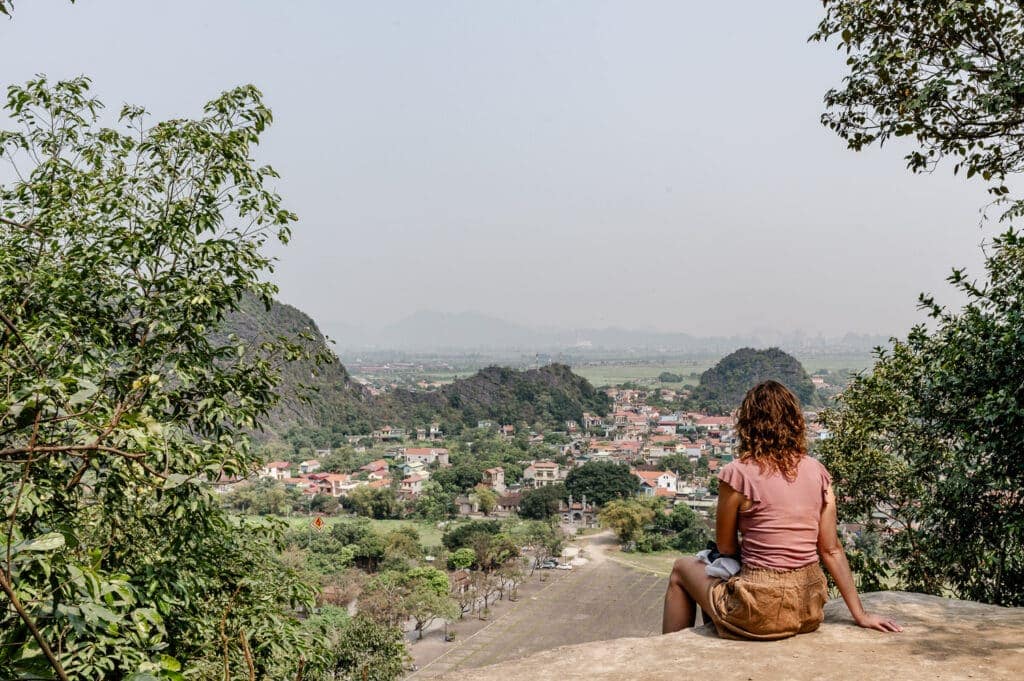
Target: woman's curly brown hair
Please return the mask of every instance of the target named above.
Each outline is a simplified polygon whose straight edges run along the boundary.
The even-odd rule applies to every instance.
[[[806,427],[800,403],[794,394],[779,382],[769,380],[761,383],[748,391],[738,411],[736,429],[739,439],[738,452],[742,461],[752,461],[757,463],[762,472],[778,471],[789,480],[795,480],[800,461],[807,451]]]

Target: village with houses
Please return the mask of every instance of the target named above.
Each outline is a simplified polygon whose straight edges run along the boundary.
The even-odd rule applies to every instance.
[[[647,403],[650,391],[614,387],[605,389],[614,406],[606,416],[584,413],[579,421],[566,421],[554,445],[548,433],[531,430],[521,434],[515,425],[482,420],[471,433],[473,437],[485,434],[507,441],[525,437],[531,454],[543,450],[546,456],[517,460],[522,474],[510,477],[503,466],[484,467],[474,487],[492,491],[496,501],[482,512],[475,494],[460,494],[454,499],[458,517],[517,515],[524,492],[564,482],[570,471],[589,462],[610,462],[627,466],[637,480],[636,496],[661,498],[668,509],[682,503],[706,519],[713,515],[717,489],[716,474],[721,467],[733,459],[737,442],[733,416],[680,411]],[[378,457],[350,470],[336,470],[325,465],[332,457],[332,449],[315,449],[311,458],[299,461],[271,460],[248,479],[222,479],[216,489],[223,492],[256,480],[273,481],[303,498],[326,496],[342,500],[358,488],[393,490],[399,502],[414,503],[437,471],[452,467],[449,445],[438,423],[412,430],[385,426],[364,435],[347,436],[348,446],[357,454],[377,453]],[[561,500],[558,513],[563,524],[574,527],[597,527],[598,506],[584,498]],[[815,412],[807,412],[809,433],[814,440],[828,435],[817,423]],[[659,390],[656,401],[662,406],[676,397],[675,390]],[[472,440],[461,439],[456,446],[472,445]]]

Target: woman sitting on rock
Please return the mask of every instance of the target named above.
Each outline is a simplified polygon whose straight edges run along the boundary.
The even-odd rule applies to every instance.
[[[718,551],[724,556],[739,556],[742,566],[738,574],[726,580],[708,576],[706,564],[696,557],[676,560],[665,598],[663,634],[694,626],[697,603],[724,638],[772,640],[816,630],[824,618],[823,607],[827,599],[827,581],[818,563],[819,557],[833,578],[857,625],[893,633],[903,630],[893,619],[864,612],[843,548],[838,539],[836,505],[829,474],[821,463],[807,456],[805,424],[797,397],[777,381],[767,381],[749,390],[739,410],[737,426],[739,458],[720,470],[716,530]],[[742,535],[742,543],[738,542],[737,529]]]

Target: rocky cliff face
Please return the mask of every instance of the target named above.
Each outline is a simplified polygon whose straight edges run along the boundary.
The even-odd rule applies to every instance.
[[[864,595],[866,608],[896,617],[905,628],[902,634],[885,634],[855,627],[841,599],[830,602],[826,608],[826,621],[817,632],[777,642],[741,642],[719,639],[710,628],[699,628],[659,637],[622,639],[557,648],[518,661],[457,673],[451,681],[512,681],[517,679],[571,681],[678,681],[685,678],[706,681],[827,681],[971,679],[1024,679],[1024,608],[1006,608],[909,593],[885,592]]]

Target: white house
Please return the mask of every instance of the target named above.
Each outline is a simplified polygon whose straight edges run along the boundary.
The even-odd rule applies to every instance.
[[[422,491],[423,484],[428,478],[424,475],[416,474],[403,478],[401,482],[401,491],[411,496],[418,496]]]
[[[436,462],[442,467],[447,467],[449,464],[449,451],[445,448],[406,448],[402,450],[401,455],[406,462],[420,462],[426,466]]]
[[[299,469],[301,474],[306,474],[313,473],[319,470],[321,465],[319,460],[314,459],[300,462]]]
[[[292,464],[286,461],[274,461],[266,463],[258,474],[260,478],[267,478],[279,481],[292,477],[291,472],[291,468]]]
[[[673,494],[677,492],[678,478],[675,474],[669,471],[640,471],[634,470],[633,473],[641,479],[641,493],[653,496],[658,488],[667,490]]]
[[[330,473],[313,476],[317,481],[321,492],[335,497],[343,496],[352,488],[351,481],[351,476],[347,474]]]
[[[482,484],[488,487],[498,494],[505,494],[506,488],[504,478],[504,470],[500,467],[486,469],[483,473],[483,477]]]
[[[535,487],[540,487],[554,484],[559,481],[559,464],[551,461],[534,461],[523,471],[523,480],[527,485]]]

